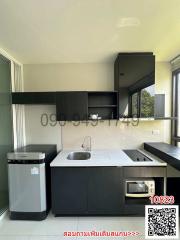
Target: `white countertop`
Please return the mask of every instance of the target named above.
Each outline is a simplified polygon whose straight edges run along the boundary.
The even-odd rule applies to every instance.
[[[138,150],[140,151],[153,160],[152,162],[135,162],[130,159],[122,150],[93,150],[89,153],[91,153],[91,158],[87,160],[68,160],[67,157],[69,153],[74,152],[83,151],[81,150],[74,150],[70,149],[72,150],[64,150],[59,153],[55,159],[51,162],[50,166],[53,167],[86,167],[107,166],[114,166],[118,167],[129,166],[167,166],[167,164],[158,158],[148,152],[144,150]]]

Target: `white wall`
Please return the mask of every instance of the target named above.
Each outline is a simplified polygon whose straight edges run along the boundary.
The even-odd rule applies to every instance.
[[[107,64],[50,64],[34,65],[32,64],[24,65],[24,87],[25,91],[37,91],[84,90],[93,90],[98,91],[113,90],[114,85],[113,76],[113,63]],[[143,142],[148,141],[169,141],[170,126],[168,121],[160,121],[140,122],[137,127],[120,122],[116,128],[115,121],[111,121],[111,126],[108,126],[108,120],[103,123],[99,123],[97,127],[87,126],[83,124],[75,128],[72,123],[66,123],[62,130],[63,146],[65,148],[79,148],[81,145],[85,135],[92,135],[93,148],[129,148],[140,147]],[[55,114],[55,106],[26,106],[25,110],[26,118],[26,129],[27,143],[56,143],[59,150],[61,147],[61,127],[53,121],[50,121],[47,127],[41,125],[41,117],[43,113],[47,113],[48,115]],[[170,96],[171,90],[170,88],[171,80],[170,64],[165,62],[156,63],[156,93],[166,93],[166,111],[168,115],[170,112]],[[152,135],[152,130],[160,130],[160,135]],[[52,120],[54,120],[54,116],[52,115]],[[50,126],[54,124],[57,126]]]
[[[56,91],[60,90],[65,91],[72,90],[113,90],[114,84],[113,80],[113,76],[114,72],[112,64],[33,64],[28,65],[24,65],[24,71],[25,91]]]

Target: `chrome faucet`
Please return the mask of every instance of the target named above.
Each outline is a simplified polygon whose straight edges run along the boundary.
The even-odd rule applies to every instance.
[[[86,151],[91,151],[91,136],[85,136],[82,146],[82,148]]]

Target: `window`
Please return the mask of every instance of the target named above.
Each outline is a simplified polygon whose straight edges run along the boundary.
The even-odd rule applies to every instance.
[[[172,104],[173,103],[172,107],[173,113],[172,112],[173,117],[177,117],[177,119],[172,121],[172,143],[175,145],[180,147],[180,70],[178,70],[173,73],[173,92],[172,96],[173,98]]]
[[[143,118],[150,117],[154,117],[154,99],[155,97],[154,84],[152,85],[141,89],[131,95],[131,115],[133,116],[137,116]]]
[[[154,117],[154,95],[155,97],[154,90],[154,85],[152,85],[148,87],[141,90],[141,104],[140,113],[140,117],[144,118],[147,117]]]
[[[132,96],[132,116],[137,116],[138,114],[138,93],[134,93]]]

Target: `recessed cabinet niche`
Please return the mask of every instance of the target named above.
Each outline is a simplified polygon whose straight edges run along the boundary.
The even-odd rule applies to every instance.
[[[88,92],[88,118],[91,119],[93,115],[97,115],[97,119],[116,119],[119,117],[118,108],[118,92],[114,91],[115,92]]]

